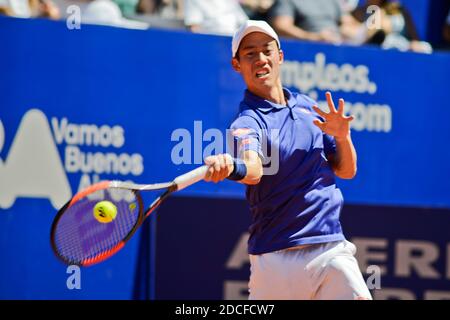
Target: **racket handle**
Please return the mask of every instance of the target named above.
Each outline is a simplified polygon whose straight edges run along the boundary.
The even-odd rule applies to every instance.
[[[205,176],[209,167],[205,165],[202,166],[186,173],[175,178],[174,182],[177,186],[177,191],[181,190],[203,179]]]

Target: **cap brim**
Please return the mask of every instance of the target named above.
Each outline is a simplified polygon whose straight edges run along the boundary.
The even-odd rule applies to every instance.
[[[265,34],[271,37],[276,41],[279,48],[280,48],[280,44],[279,39],[263,28],[258,26],[249,26],[249,27],[245,29],[245,30],[239,38],[239,42],[237,44],[236,50],[233,55],[234,58],[238,52],[240,45],[241,44],[243,39],[249,34],[255,32],[260,32]]]

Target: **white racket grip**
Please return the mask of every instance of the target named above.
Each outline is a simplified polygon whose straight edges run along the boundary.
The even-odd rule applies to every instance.
[[[181,190],[203,179],[205,176],[209,167],[205,165],[202,166],[175,178],[174,182],[177,186],[177,191]]]

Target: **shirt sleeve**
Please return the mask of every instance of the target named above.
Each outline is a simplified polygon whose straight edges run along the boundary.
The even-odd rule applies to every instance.
[[[341,4],[338,0],[335,1],[336,17],[336,21],[338,25],[340,25],[342,17],[344,16],[345,12],[344,12]]]
[[[234,157],[242,158],[243,152],[251,150],[257,152],[260,156],[260,157],[264,158],[261,145],[262,137],[262,132],[259,123],[253,117],[249,116],[240,116],[233,122],[230,128],[231,139],[229,139],[228,152]]]
[[[334,137],[329,135],[325,133],[323,133],[323,140],[324,148],[324,152],[327,157],[336,153],[336,142]]]
[[[277,0],[274,4],[272,8],[270,10],[270,14],[271,18],[274,18],[280,16],[289,16],[293,18],[295,17],[295,9],[293,5],[291,0]]]

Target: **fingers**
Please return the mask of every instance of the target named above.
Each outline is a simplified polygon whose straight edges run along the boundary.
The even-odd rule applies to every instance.
[[[344,106],[345,104],[344,99],[340,98],[339,100],[338,111],[339,114],[344,115]]]
[[[230,156],[225,154],[220,154],[215,156],[210,156],[204,159],[205,164],[209,166],[209,168],[205,176],[204,180],[208,182],[212,181],[212,182],[216,183],[221,181],[228,177],[230,173],[230,166],[232,166],[232,160],[230,163]]]
[[[221,154],[216,156],[216,160],[214,164],[214,172],[211,177],[211,180],[216,183],[221,181],[225,179],[228,175],[228,168],[227,170],[226,160],[223,154]]]
[[[349,116],[345,118],[348,122],[349,122],[353,121],[355,117],[352,115]]]
[[[335,107],[334,102],[333,102],[331,93],[328,90],[326,93],[326,97],[329,108],[331,113],[336,113],[337,111]]]
[[[330,109],[330,113],[339,113],[340,115],[344,115],[345,107],[345,103],[344,99],[341,98],[339,99],[338,110],[335,109],[335,107],[334,103],[332,99],[332,96],[330,92],[326,92],[326,96],[328,104]],[[315,109],[323,118],[324,116],[322,111],[322,114],[320,113]]]
[[[206,158],[205,157],[204,163],[209,166],[209,167],[205,175],[204,180],[208,182],[211,181],[211,177],[214,172],[214,167],[211,165],[213,165],[215,161],[213,157],[211,156]]]
[[[312,121],[314,122],[313,123],[323,131],[325,130],[325,128],[326,124],[323,122],[317,119],[316,119]]]
[[[204,180],[208,182],[212,181],[216,182],[217,176],[217,172],[220,172],[220,161],[218,157],[219,156],[210,156],[206,158],[205,159],[205,164],[209,166],[209,168],[205,176]]]
[[[319,108],[315,105],[314,104],[313,108],[322,118],[326,119],[327,113],[324,112]]]

